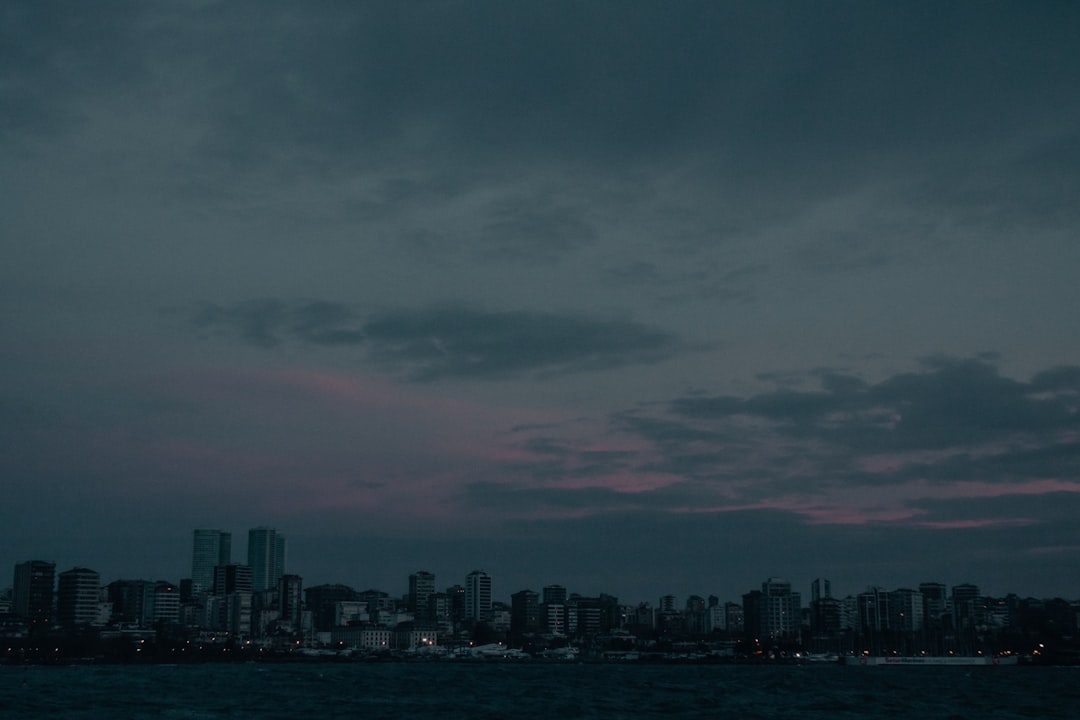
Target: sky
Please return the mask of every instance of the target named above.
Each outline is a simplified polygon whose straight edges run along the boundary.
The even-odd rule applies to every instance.
[[[811,579],[826,576],[839,596],[877,586],[975,582],[990,594],[1080,598],[1080,282],[1080,4],[1069,2],[794,2],[638,1],[192,2],[10,0],[0,12],[0,569],[33,558],[98,570],[103,581],[189,577],[194,527],[232,530],[235,559],[243,561],[248,528],[274,526],[289,539],[288,568],[310,585],[334,582],[404,594],[409,572],[431,570],[441,590],[478,568],[492,574],[495,599],[550,584],[631,603],[692,594],[734,600],[776,575],[808,596]]]

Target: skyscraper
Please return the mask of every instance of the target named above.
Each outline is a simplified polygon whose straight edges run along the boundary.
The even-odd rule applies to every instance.
[[[192,574],[191,578],[196,594],[205,594],[210,592],[214,579],[214,567],[221,565],[227,565],[231,563],[231,533],[215,529],[195,529],[193,535]]]
[[[35,560],[17,564],[14,571],[13,608],[15,615],[28,620],[33,629],[47,629],[51,623],[53,611],[53,594],[56,564]]]
[[[252,569],[252,589],[256,592],[276,588],[285,572],[286,538],[273,528],[259,527],[249,530],[248,538],[248,564]]]
[[[491,620],[492,600],[492,589],[491,578],[485,571],[475,570],[467,575],[465,587],[465,619],[479,622]]]

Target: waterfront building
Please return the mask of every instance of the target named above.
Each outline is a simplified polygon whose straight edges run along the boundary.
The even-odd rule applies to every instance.
[[[554,635],[563,635],[567,634],[567,616],[566,605],[557,603],[543,603],[539,607],[541,629],[545,632]]]
[[[53,617],[53,602],[55,575],[55,564],[38,560],[33,560],[17,564],[14,570],[13,601],[13,611],[15,615],[26,620],[29,624],[32,630],[45,630],[51,625]]]
[[[192,589],[193,595],[203,595],[211,592],[214,579],[214,567],[231,564],[231,533],[222,530],[201,528],[193,530],[192,572],[191,570]]]
[[[449,599],[450,615],[451,620],[455,622],[459,622],[465,619],[466,607],[466,591],[463,585],[452,585],[446,589],[446,593]]]
[[[705,616],[705,633],[723,633],[727,631],[727,615],[725,607],[718,604],[708,606]]]
[[[898,632],[908,634],[922,632],[924,625],[924,600],[920,592],[905,588],[900,588],[889,593],[889,597],[890,627]]]
[[[147,580],[118,580],[109,584],[106,589],[107,599],[112,605],[112,622],[122,624],[132,624],[142,628],[152,627],[154,621],[155,583]]]
[[[154,623],[176,624],[180,622],[181,593],[178,585],[165,581],[159,581],[154,584],[153,599],[153,617]]]
[[[288,625],[294,630],[300,628],[302,608],[302,577],[294,574],[288,574],[283,576],[280,582],[279,599],[280,620]]]
[[[59,574],[57,586],[57,621],[66,628],[93,625],[99,620],[99,601],[101,593],[100,576],[97,572],[84,568],[75,568]]]
[[[475,570],[466,575],[465,592],[465,619],[478,622],[491,620],[492,602],[492,581],[490,575],[481,570]]]
[[[733,602],[726,602],[724,605],[726,626],[729,634],[734,635],[743,633],[745,624],[743,607],[737,603]]]
[[[248,565],[252,570],[252,591],[257,592],[276,588],[285,572],[286,556],[286,538],[274,528],[259,527],[248,531]]]
[[[801,594],[792,591],[790,583],[783,579],[772,577],[762,583],[762,589],[742,595],[745,621],[744,631],[748,639],[764,643],[772,641],[797,641],[801,625]]]
[[[340,584],[325,584],[306,588],[303,592],[306,602],[306,608],[312,612],[314,629],[324,631],[330,630],[334,626],[335,616],[335,607],[338,602],[354,601],[358,599],[358,593],[351,587]]]
[[[518,634],[538,632],[540,623],[540,611],[539,594],[531,590],[522,590],[511,595],[511,632]]]
[[[252,628],[252,593],[248,591],[230,593],[221,598],[223,614],[221,626],[225,629],[235,638],[245,638],[250,637]]]
[[[431,618],[430,598],[435,592],[435,574],[425,571],[417,571],[409,576],[408,609],[416,619],[426,620]]]

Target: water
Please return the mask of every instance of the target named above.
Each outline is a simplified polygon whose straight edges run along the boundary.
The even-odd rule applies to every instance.
[[[318,720],[433,717],[526,720],[537,718],[797,718],[801,720],[899,717],[932,720],[993,720],[1007,718],[1080,718],[1080,668],[1057,667],[959,668],[866,668],[835,666],[657,666],[645,665],[414,663],[366,664],[218,664],[194,665],[30,667],[0,666],[0,718],[126,719],[311,718]]]

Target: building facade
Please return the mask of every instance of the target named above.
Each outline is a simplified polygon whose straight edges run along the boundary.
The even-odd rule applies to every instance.
[[[252,587],[255,592],[276,588],[285,572],[286,556],[286,538],[274,528],[259,527],[248,531],[248,564],[252,569]]]
[[[99,616],[99,601],[101,593],[100,576],[97,572],[84,568],[75,568],[59,574],[57,589],[57,620],[63,627],[70,628],[97,624]]]
[[[53,600],[55,577],[55,564],[42,561],[35,560],[17,564],[14,573],[13,598],[12,606],[15,615],[28,621],[31,629],[46,629],[51,625],[53,618]]]
[[[491,578],[485,571],[475,570],[467,575],[465,587],[465,619],[480,622],[491,620],[492,600],[492,583]]]
[[[231,533],[215,529],[194,529],[191,578],[194,594],[201,595],[211,592],[214,579],[214,568],[220,565],[227,565],[231,563]]]

